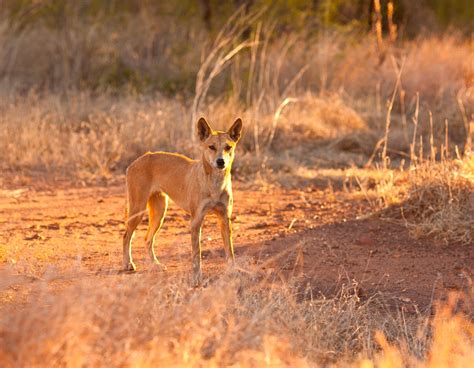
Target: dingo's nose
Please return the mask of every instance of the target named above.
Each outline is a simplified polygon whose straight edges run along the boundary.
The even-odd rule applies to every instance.
[[[216,166],[221,169],[223,169],[225,166],[225,160],[222,158],[218,158],[216,161]]]

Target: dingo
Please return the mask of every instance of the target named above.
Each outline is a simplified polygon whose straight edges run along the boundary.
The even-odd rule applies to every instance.
[[[240,118],[235,121],[228,132],[214,131],[203,117],[197,122],[197,130],[202,150],[202,159],[198,161],[178,154],[164,152],[148,153],[138,158],[127,168],[126,177],[128,196],[128,218],[126,222],[126,231],[123,238],[123,270],[132,271],[136,269],[131,256],[131,239],[148,206],[149,223],[146,239],[146,246],[151,262],[165,269],[159,262],[155,254],[153,245],[155,235],[162,225],[167,208],[169,197],[191,215],[192,264],[194,284],[200,284],[202,275],[201,268],[201,247],[200,240],[202,223],[208,211],[215,213],[219,220],[226,258],[230,264],[234,264],[234,255],[231,232],[231,218],[233,203],[231,183],[231,171],[236,145],[241,136],[242,122]]]

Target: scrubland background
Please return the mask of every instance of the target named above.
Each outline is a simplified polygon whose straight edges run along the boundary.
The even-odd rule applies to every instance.
[[[0,183],[8,187],[10,174],[64,177],[75,183],[92,184],[113,182],[138,155],[150,150],[170,150],[196,156],[194,124],[201,115],[206,116],[215,128],[224,129],[238,116],[243,118],[245,130],[234,171],[234,180],[292,187],[329,186],[366,199],[376,215],[404,222],[414,237],[431,237],[438,244],[472,247],[474,220],[474,159],[471,152],[474,117],[474,83],[472,25],[474,6],[468,0],[383,1],[298,0],[286,1],[244,0],[226,1],[129,1],[103,0],[65,1],[3,0],[0,6],[0,169],[7,174]],[[155,296],[165,304],[153,313],[169,316],[169,307],[178,305],[181,314],[176,323],[203,338],[201,353],[196,356],[192,341],[186,334],[168,343],[190,352],[189,362],[197,365],[206,354],[205,347],[225,335],[228,342],[208,356],[216,365],[238,361],[251,366],[258,362],[299,365],[335,360],[320,357],[320,344],[334,348],[334,356],[359,362],[361,358],[378,356],[381,346],[386,355],[359,364],[420,364],[435,365],[438,355],[448,359],[451,352],[443,350],[443,344],[456,334],[464,338],[460,349],[472,358],[472,325],[467,317],[451,316],[451,306],[440,310],[441,319],[419,318],[409,332],[400,316],[388,328],[383,321],[355,335],[344,336],[345,329],[367,328],[368,304],[354,313],[351,297],[341,293],[340,299],[315,305],[285,304],[293,300],[291,285],[276,294],[263,289],[229,297],[218,284],[198,296],[188,295],[183,284],[164,280],[166,287]],[[252,334],[266,334],[265,340],[239,344],[219,325],[210,337],[206,326],[224,310],[246,321],[260,320]],[[284,324],[289,341],[310,321],[332,311],[328,317],[348,322],[329,329],[325,320],[318,320],[318,343],[310,331],[298,341],[298,350],[271,336]],[[144,351],[136,350],[136,364],[144,366],[163,359],[171,364],[186,362],[169,352],[165,357],[154,339]],[[202,326],[184,318],[194,297],[211,309],[200,309]],[[83,305],[115,303],[100,290],[86,298]],[[101,340],[111,362],[120,355],[113,347],[114,340]],[[72,322],[61,313],[54,325],[59,335]],[[149,292],[131,285],[122,293],[137,293],[151,303]],[[245,278],[219,281],[241,288],[250,281]],[[245,339],[249,327],[241,322],[232,328]],[[354,342],[343,348],[335,333]],[[183,290],[178,299],[170,299],[169,290]],[[247,304],[235,310],[238,298],[243,298]],[[383,330],[390,342],[381,333],[374,339],[374,329]],[[58,303],[74,310],[66,299]],[[347,355],[351,348],[362,355]],[[88,348],[73,354],[89,354]],[[132,310],[140,317],[143,310]],[[209,302],[213,292],[219,296]]]
[[[425,150],[430,150],[429,135],[432,130],[436,146],[445,141],[445,123],[449,125],[448,135],[450,146],[464,152],[469,122],[472,118],[473,83],[471,31],[472,9],[468,1],[427,1],[411,5],[403,1],[392,2],[394,15],[387,11],[387,2],[382,2],[380,14],[376,12],[372,1],[248,1],[224,2],[202,1],[157,2],[85,1],[3,1],[0,31],[0,81],[2,121],[2,166],[49,170],[83,171],[103,175],[124,168],[137,154],[150,149],[190,150],[186,145],[193,135],[196,116],[204,114],[219,128],[229,125],[236,115],[242,116],[247,124],[243,152],[262,159],[269,150],[272,156],[289,156],[288,168],[301,165],[335,167],[363,166],[374,152],[379,139],[383,138],[388,116],[391,121],[387,152],[393,158],[409,157],[414,128],[413,119],[418,105],[418,128],[414,138],[418,146],[421,137]],[[253,170],[261,170],[260,165],[253,164]]]
[[[236,178],[261,178],[287,186],[310,181],[345,184],[363,193],[375,206],[388,207],[409,199],[405,214],[415,213],[419,226],[413,231],[418,234],[433,233],[441,238],[469,243],[473,238],[464,225],[472,225],[470,190],[473,163],[470,154],[474,102],[472,38],[472,5],[467,1],[427,1],[414,4],[404,1],[234,1],[127,2],[123,1],[5,1],[1,9],[0,93],[2,169],[34,171],[92,181],[120,174],[133,159],[148,150],[170,150],[194,155],[194,123],[202,114],[217,128],[224,129],[239,115],[245,120],[245,133],[235,168]],[[435,211],[420,204],[424,192],[437,193]],[[400,177],[399,173],[423,161],[424,166]],[[327,176],[322,170],[343,169]]]

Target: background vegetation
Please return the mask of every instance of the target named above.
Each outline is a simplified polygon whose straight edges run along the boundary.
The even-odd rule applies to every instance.
[[[231,15],[240,8],[247,14],[263,7],[267,10],[242,32],[242,38],[250,38],[257,29],[256,22],[261,22],[272,28],[269,37],[272,42],[288,35],[297,36],[310,44],[336,33],[350,38],[350,42],[357,43],[373,30],[379,17],[384,33],[389,33],[389,3],[393,11],[392,20],[396,27],[397,41],[415,39],[421,35],[441,35],[446,29],[458,35],[469,35],[472,29],[473,8],[468,0],[441,0],[421,1],[414,4],[406,0],[380,1],[380,14],[376,13],[373,0],[361,0],[350,2],[338,0],[259,1],[251,0],[238,0],[223,2],[208,0],[184,0],[176,2],[97,0],[63,1],[5,0],[1,8],[3,52],[1,62],[1,81],[21,90],[27,90],[31,88],[61,90],[70,88],[91,89],[119,89],[126,85],[138,92],[159,91],[168,95],[192,93],[201,55]],[[226,81],[213,91],[217,94],[230,87]],[[311,89],[317,91],[319,86],[312,80]],[[304,54],[309,57],[315,50],[309,50]]]

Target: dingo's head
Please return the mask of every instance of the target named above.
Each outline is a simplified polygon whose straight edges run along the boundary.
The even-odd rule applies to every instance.
[[[203,151],[203,157],[211,167],[220,170],[224,170],[230,167],[233,161],[235,153],[235,147],[241,136],[242,128],[242,121],[239,117],[227,132],[219,131],[214,131],[202,116],[197,123],[197,130]]]

